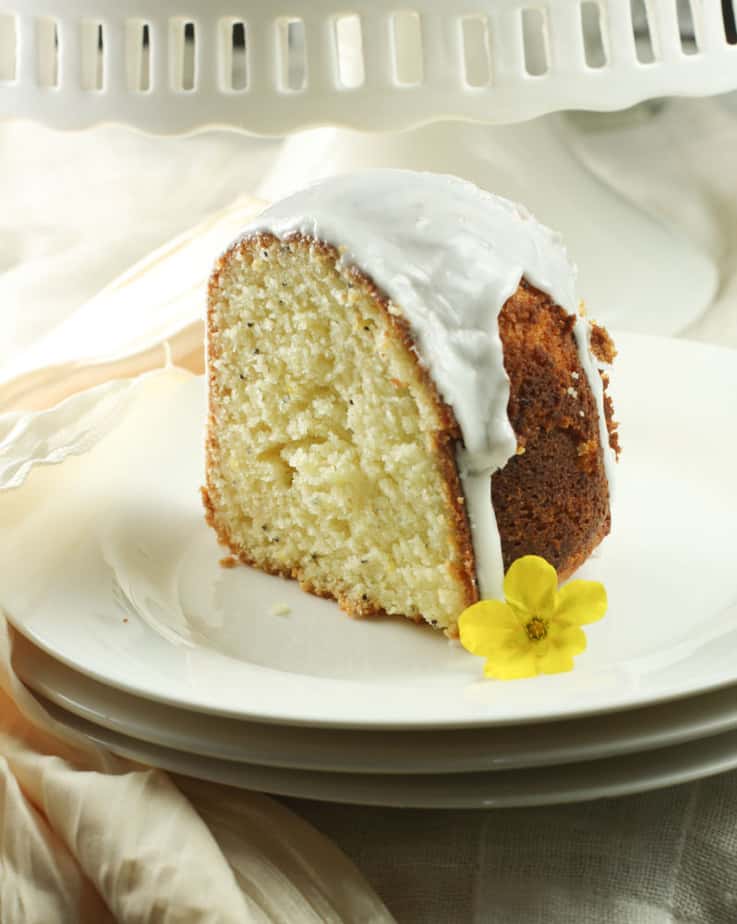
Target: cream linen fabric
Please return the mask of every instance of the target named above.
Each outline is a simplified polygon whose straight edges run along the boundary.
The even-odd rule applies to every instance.
[[[172,781],[166,774],[119,759],[57,724],[13,674],[11,659],[12,642],[6,620],[0,616],[0,921],[4,924],[99,924],[106,922],[165,924],[300,922],[392,922],[391,916],[342,853],[284,807],[262,796],[184,779]]]
[[[389,920],[388,913],[348,862],[275,801],[191,781],[174,780],[110,757],[81,741],[62,740],[41,707],[16,683],[9,665],[7,628],[0,630],[0,771],[0,922],[128,921]],[[335,841],[362,870],[401,924],[569,924],[727,924],[737,920],[737,773],[642,796],[572,806],[485,812],[399,811],[281,800]],[[264,155],[256,144],[221,134],[169,144],[148,139],[138,147],[121,130],[103,129],[62,143],[44,129],[17,125],[0,128],[0,156],[13,167],[0,176],[6,230],[23,243],[13,251],[0,249],[7,272],[0,276],[0,303],[17,308],[16,328],[0,345],[6,376],[0,388],[0,409],[41,408],[83,387],[162,364],[156,286],[148,272],[126,278],[152,329],[128,330],[119,324],[120,294],[110,289],[93,301],[100,318],[93,337],[75,343],[79,327],[61,328],[69,311],[147,250],[252,188],[238,175]],[[693,100],[669,104],[660,118],[614,135],[602,130],[572,140],[586,166],[658,219],[673,222],[712,256],[722,272],[719,299],[687,336],[737,347],[737,119],[727,103]],[[165,331],[175,359],[192,370],[201,368],[199,305],[195,287],[202,271],[196,261],[177,280],[179,322]],[[114,165],[100,185],[101,197],[72,214],[68,205],[91,162],[109,157]],[[36,199],[26,186],[61,153],[75,161],[64,165],[73,191],[67,194],[50,178]],[[225,912],[210,919],[174,901],[181,902],[223,900]],[[219,164],[218,201],[208,201],[211,179],[192,165]],[[74,229],[99,224],[109,252]],[[158,830],[174,849],[162,860],[151,839]],[[0,442],[18,426],[18,414],[0,418]],[[64,367],[33,372],[33,356]],[[91,367],[74,360],[95,355],[106,361]],[[180,210],[177,195],[184,186],[190,206]],[[43,271],[51,267],[54,286],[43,286]],[[18,311],[29,304],[38,305],[37,318]],[[105,310],[119,333],[106,334]],[[125,190],[146,188],[146,195],[129,196]],[[19,354],[14,345],[38,352]],[[47,264],[50,249],[60,257]]]

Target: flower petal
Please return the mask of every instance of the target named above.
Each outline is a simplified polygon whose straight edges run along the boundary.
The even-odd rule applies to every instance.
[[[538,666],[541,672],[547,674],[552,674],[566,672],[570,672],[574,666],[574,661],[573,656],[567,649],[557,649],[551,646],[543,657],[539,659]]]
[[[551,633],[550,644],[550,648],[556,651],[566,651],[572,656],[576,656],[586,650],[587,644],[587,639],[583,630],[578,626],[571,625],[563,627],[558,627]]]
[[[548,639],[549,645],[541,654],[539,661],[539,668],[541,672],[548,674],[572,671],[574,664],[574,657],[584,651],[588,642],[584,632],[579,626],[571,625],[564,626],[554,625]]]
[[[555,618],[577,625],[582,625],[592,623],[600,619],[605,615],[608,605],[606,590],[600,582],[581,580],[575,580],[564,585],[558,593],[555,609]]]
[[[512,609],[504,602],[497,600],[482,600],[461,612],[458,623],[461,644],[472,654],[487,655],[503,646],[509,635],[520,629],[519,623]]]
[[[533,650],[526,649],[511,657],[489,658],[485,665],[484,670],[485,676],[500,680],[513,680],[536,676],[538,672],[538,661]]]
[[[516,560],[510,567],[504,579],[504,591],[506,599],[510,604],[531,615],[548,616],[553,614],[558,583],[556,570],[546,560],[538,556],[528,555]]]

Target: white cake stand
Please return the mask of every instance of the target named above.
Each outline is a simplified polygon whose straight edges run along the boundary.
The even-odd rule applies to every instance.
[[[399,130],[444,119],[508,124],[562,109],[615,110],[646,99],[680,94],[705,96],[737,88],[737,51],[732,0],[416,0],[407,5],[385,0],[357,0],[346,5],[330,0],[155,0],[6,0],[0,12],[0,116],[30,117],[60,128],[84,128],[99,122],[123,122],[154,133],[182,133],[216,125],[237,127],[259,134],[283,134],[323,124],[375,131]]]

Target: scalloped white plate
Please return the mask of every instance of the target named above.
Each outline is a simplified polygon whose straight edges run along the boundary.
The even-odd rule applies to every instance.
[[[737,574],[734,567],[737,500],[734,460],[737,455],[737,352],[666,339],[621,334],[615,397],[624,446],[616,493],[613,534],[580,574],[605,581],[611,602],[608,617],[588,628],[589,646],[572,673],[509,683],[484,681],[480,661],[436,633],[401,620],[351,620],[332,603],[303,594],[295,584],[245,568],[223,569],[217,564],[223,554],[203,520],[197,488],[202,479],[203,381],[172,372],[153,376],[140,385],[115,428],[87,455],[32,473],[27,483],[2,499],[3,531],[9,538],[0,563],[0,603],[18,629],[59,660],[107,684],[172,705],[256,721],[368,728],[428,728],[539,722],[631,708],[698,693],[737,682]],[[274,615],[278,605],[289,606],[289,616]]]
[[[619,796],[661,788],[721,773],[737,767],[737,732],[733,731],[690,743],[637,754],[553,767],[455,774],[395,775],[320,772],[270,767],[220,760],[181,752],[142,742],[93,725],[48,703],[49,711],[67,726],[81,732],[119,755],[173,772],[259,792],[334,802],[420,808],[495,808],[564,803]]]
[[[737,686],[682,700],[607,716],[533,725],[422,731],[356,730],[269,725],[187,711],[145,700],[97,682],[51,658],[19,634],[13,644],[13,664],[20,677],[37,694],[90,723],[139,740],[178,751],[230,761],[280,767],[354,773],[433,774],[550,766],[646,751],[714,735],[737,728]]]

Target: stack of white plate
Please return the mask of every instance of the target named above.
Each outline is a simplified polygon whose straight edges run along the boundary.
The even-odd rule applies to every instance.
[[[0,603],[19,632],[14,655],[16,670],[60,720],[128,757],[185,774],[273,793],[337,801],[408,806],[506,806],[595,798],[669,785],[737,766],[737,478],[737,365],[732,351],[663,339],[620,334],[615,398],[624,447],[615,498],[614,532],[579,574],[605,582],[611,606],[605,619],[587,629],[589,647],[572,673],[504,683],[484,680],[481,661],[435,632],[401,620],[351,620],[332,603],[303,594],[295,584],[241,567],[226,569],[201,507],[204,381],[171,370],[150,376],[132,388],[95,448],[58,466],[36,467],[24,484],[3,497],[3,528],[9,538],[0,563]]]

